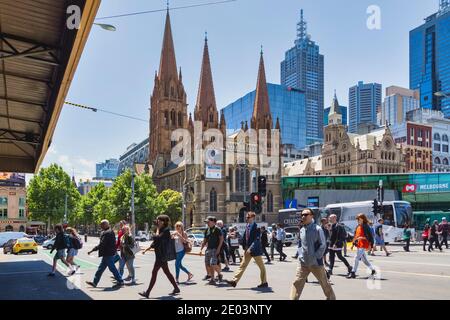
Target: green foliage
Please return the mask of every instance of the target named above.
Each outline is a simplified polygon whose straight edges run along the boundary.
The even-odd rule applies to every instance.
[[[179,192],[170,189],[166,189],[159,194],[158,198],[160,199],[161,203],[165,203],[165,207],[164,214],[167,214],[170,218],[173,226],[177,221],[181,221],[182,217],[182,194]]]
[[[50,220],[51,223],[58,223],[63,220],[65,208],[65,199],[67,194],[67,199],[68,217],[75,212],[75,209],[80,200],[80,195],[78,191],[72,183],[69,175],[58,165],[53,164],[47,168],[42,168],[37,175],[32,178],[27,188],[27,198],[28,208],[32,219],[46,221]]]

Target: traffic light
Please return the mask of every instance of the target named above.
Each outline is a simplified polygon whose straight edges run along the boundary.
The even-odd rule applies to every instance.
[[[262,212],[262,198],[260,194],[258,193],[252,193],[250,197],[251,197],[251,200],[250,205],[251,211],[256,212],[254,213],[258,214]]]
[[[266,195],[266,177],[264,176],[258,176],[258,193],[262,196],[260,197],[265,197]]]
[[[374,199],[373,202],[372,208],[372,212],[373,212],[375,216],[377,216],[379,212],[379,205],[377,199]]]

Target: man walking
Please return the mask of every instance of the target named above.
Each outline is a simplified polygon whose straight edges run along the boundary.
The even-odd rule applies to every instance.
[[[218,281],[221,282],[223,278],[221,271],[220,261],[219,261],[221,250],[223,243],[223,235],[220,229],[216,225],[216,218],[212,216],[208,216],[205,221],[208,225],[208,228],[205,232],[204,240],[201,247],[200,252],[200,256],[204,247],[207,246],[205,253],[205,264],[207,272],[207,276],[203,280],[209,280],[209,285],[214,285],[216,284],[214,276],[215,272],[217,273],[218,277]]]
[[[230,256],[229,251],[227,238],[228,232],[227,228],[224,227],[224,224],[222,220],[218,220],[216,224],[222,233],[223,238],[223,242],[220,256],[220,260],[225,263],[225,268],[222,269],[223,272],[226,272],[230,271],[229,264],[229,258]]]
[[[110,227],[108,220],[102,220],[100,225],[103,232],[101,233],[99,246],[94,247],[90,252],[89,250],[88,255],[95,251],[99,251],[99,255],[102,259],[94,278],[93,282],[87,281],[86,283],[91,286],[95,288],[97,286],[104,271],[108,268],[113,275],[117,282],[114,288],[123,286],[124,282],[117,269],[114,263],[114,257],[116,253],[116,249],[115,236],[114,231]]]
[[[443,217],[438,229],[439,232],[441,232],[442,240],[440,244],[441,248],[445,243],[446,249],[448,249],[448,244],[447,240],[448,238],[449,226],[446,217]]]
[[[261,228],[261,238],[262,252],[266,257],[267,258],[267,262],[265,263],[270,264],[271,262],[271,260],[266,248],[267,246],[268,248],[268,233],[265,227],[263,225]]]
[[[290,296],[291,300],[299,300],[305,284],[308,275],[311,273],[317,278],[328,300],[335,300],[336,298],[330,283],[328,281],[325,269],[323,265],[323,257],[326,247],[326,240],[322,228],[314,223],[312,210],[308,208],[303,210],[301,216],[304,227],[300,231],[300,236],[301,246],[299,249],[299,264],[297,268],[296,278],[292,285]]]
[[[384,237],[383,228],[384,221],[381,217],[378,221],[378,224],[375,228],[375,244],[380,246],[380,251],[384,250],[386,254],[386,256],[390,256],[392,254],[388,252],[384,241]]]
[[[266,270],[263,261],[262,256],[262,252],[261,237],[257,225],[255,222],[256,213],[249,211],[246,216],[247,223],[245,232],[243,238],[243,242],[244,256],[243,260],[234,276],[234,279],[226,282],[233,287],[235,287],[241,278],[252,258],[254,259],[257,265],[260,270],[260,277],[261,283],[256,287],[261,288],[267,288],[268,286],[266,275]]]
[[[284,239],[285,241],[286,235],[285,230],[283,229],[281,224],[278,224],[276,234],[276,238],[277,240],[276,245],[276,249],[278,252],[280,256],[279,261],[285,261],[285,260],[287,256],[283,251]]]
[[[348,274],[352,272],[352,268],[347,260],[342,255],[342,249],[346,244],[347,233],[343,225],[339,224],[337,221],[337,215],[333,214],[329,216],[329,222],[332,224],[331,231],[329,247],[329,262],[330,260],[329,267],[328,276],[332,276],[335,260],[335,255],[344,263],[347,268]]]
[[[271,239],[270,247],[271,255],[271,260],[274,260],[274,252],[277,245],[277,231],[276,224],[272,224]]]

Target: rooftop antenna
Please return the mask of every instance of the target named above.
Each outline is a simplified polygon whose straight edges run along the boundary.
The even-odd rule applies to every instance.
[[[297,25],[297,38],[296,42],[298,43],[307,39],[307,23],[304,18],[303,11],[303,9],[301,9],[300,14],[300,21]],[[449,0],[445,0],[447,1]]]

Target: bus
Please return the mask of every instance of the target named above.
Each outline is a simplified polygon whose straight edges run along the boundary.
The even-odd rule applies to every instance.
[[[411,228],[412,237],[415,238],[415,230],[412,225],[412,218],[413,216],[411,204],[406,201],[384,201],[382,207],[382,214],[379,216],[375,216],[372,209],[373,201],[361,201],[359,202],[341,203],[331,204],[327,205],[321,212],[321,217],[328,217],[332,214],[336,215],[339,222],[347,226],[352,230],[355,230],[357,226],[356,216],[360,213],[364,214],[376,225],[379,218],[383,218],[384,222],[383,232],[385,243],[401,241],[403,234],[403,228],[407,223]]]

